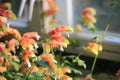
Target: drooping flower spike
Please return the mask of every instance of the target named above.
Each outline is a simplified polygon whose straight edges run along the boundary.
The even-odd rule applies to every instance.
[[[22,37],[20,41],[20,44],[24,50],[29,49],[33,50],[34,49],[38,48],[36,40],[33,39],[37,39],[37,41],[40,37],[37,32],[27,32],[29,33],[25,33]]]
[[[96,23],[96,17],[95,19],[96,10],[94,8],[88,7],[89,8],[85,8],[83,11],[81,15],[83,18],[83,23],[84,25],[89,27],[90,28],[94,28],[94,26],[95,28],[94,23]]]
[[[51,47],[55,48],[56,47],[60,47],[60,51],[61,49],[63,52],[63,47],[65,47],[66,48],[69,43],[69,40],[66,38],[60,35],[64,32],[73,32],[73,29],[71,27],[67,26],[59,26],[59,27],[52,29],[48,34],[50,37],[50,43]]]
[[[54,28],[50,31],[49,31],[48,35],[52,37],[52,36],[57,35],[59,35],[64,32],[73,32],[73,29],[69,26],[60,26],[55,28]]]
[[[28,67],[31,67],[31,63],[30,62],[29,57],[35,57],[36,56],[33,51],[29,50],[25,50],[23,53],[22,57],[24,61],[28,64]]]

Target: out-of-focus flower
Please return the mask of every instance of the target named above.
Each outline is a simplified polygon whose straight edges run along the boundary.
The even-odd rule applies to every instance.
[[[0,80],[7,80],[4,76],[0,76]]]
[[[1,3],[0,8],[7,8],[11,7],[11,3],[7,2],[2,4]]]
[[[3,25],[4,25],[4,24],[7,20],[5,17],[1,16],[0,17],[0,25]],[[2,26],[0,26],[0,27],[1,27]]]
[[[14,13],[10,10],[5,10],[1,8],[0,9],[0,15],[3,16],[13,19],[16,19],[16,17]]]
[[[95,9],[91,7],[88,7],[84,9],[82,13],[82,16],[89,15],[87,14],[91,15],[95,15],[96,14],[96,10]]]
[[[119,68],[116,74],[119,79],[120,79],[120,70]]]
[[[49,23],[50,25],[55,26],[57,22],[57,20],[56,19],[52,19]]]
[[[88,52],[90,52],[96,55],[97,56],[99,51],[102,51],[102,45],[98,44],[99,43],[90,42],[88,45],[87,49],[85,50]]]
[[[9,51],[6,49],[6,45],[4,43],[0,42],[0,51],[1,55],[7,54],[5,55],[10,55]]]
[[[47,0],[50,6],[51,7],[44,12],[45,14],[45,16],[51,16],[58,12],[59,10],[59,9],[55,3],[54,0]]]
[[[44,54],[44,52],[41,56],[42,60],[44,60],[48,61],[49,64],[52,69],[56,69],[56,66],[54,56],[51,54]]]
[[[64,73],[71,73],[71,70],[69,68],[65,67],[61,68],[61,71]]]
[[[76,27],[77,31],[82,32],[82,26],[80,24],[76,24]]]
[[[37,72],[38,71],[38,67],[34,65],[32,67],[31,65],[32,71],[33,72]]]
[[[6,71],[7,71],[6,67],[2,66],[0,66],[0,72],[2,73]]]
[[[3,52],[5,48],[5,44],[1,42],[0,43],[0,52]]]
[[[86,27],[87,26],[91,28],[94,28],[94,26],[95,28],[94,23],[96,23],[96,17],[95,19],[96,10],[94,8],[88,7],[89,8],[85,8],[82,13],[81,15],[83,18],[83,23]]]
[[[86,76],[86,77],[79,79],[82,80],[95,80],[90,76]]]

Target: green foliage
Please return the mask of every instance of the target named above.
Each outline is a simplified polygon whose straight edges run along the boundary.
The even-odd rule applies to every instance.
[[[49,61],[43,60],[38,60],[37,63],[38,66],[47,67],[45,68],[50,68],[50,66],[48,62]]]

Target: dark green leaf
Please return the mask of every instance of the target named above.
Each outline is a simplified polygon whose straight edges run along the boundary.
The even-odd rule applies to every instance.
[[[45,68],[50,68],[50,66],[48,62],[49,61],[44,60],[40,60],[37,62],[38,66],[47,67]]]
[[[78,74],[82,75],[82,72],[79,70],[74,68],[70,68],[73,72]]]

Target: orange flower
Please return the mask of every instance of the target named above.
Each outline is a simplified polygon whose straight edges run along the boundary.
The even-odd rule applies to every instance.
[[[97,56],[99,51],[102,51],[102,46],[96,43],[91,43],[91,42],[88,44],[87,51],[92,53],[96,55]]]
[[[42,46],[45,54],[46,53],[50,53],[50,45],[47,43],[43,43]]]
[[[57,35],[59,35],[64,32],[73,32],[73,29],[71,27],[67,26],[60,26],[56,28],[54,28],[47,34],[52,37],[52,36]]]
[[[21,35],[19,31],[17,29],[11,28],[8,26],[6,29],[6,33],[9,34],[13,35],[16,39],[20,40],[21,39]]]
[[[37,43],[33,38],[39,39],[40,37],[37,32],[30,32],[26,33],[22,36],[20,44],[21,45],[23,49],[33,49],[33,46],[35,49],[38,48]]]
[[[44,60],[48,61],[49,64],[51,68],[55,69],[56,68],[54,56],[51,54],[42,54],[41,56],[42,60]]]
[[[16,19],[16,17],[14,13],[10,10],[5,10],[1,8],[0,9],[0,15],[3,16],[13,19]]]
[[[76,24],[76,27],[77,31],[82,32],[82,26],[80,24]]]
[[[34,39],[26,38],[22,38],[20,44],[24,50],[29,49],[29,50],[33,50],[34,44],[38,44],[37,43]]]
[[[6,45],[4,43],[0,42],[0,53],[1,53],[5,54],[10,55],[9,51],[6,49]]]
[[[65,75],[59,80],[73,80],[72,77]]]
[[[7,20],[5,17],[1,16],[0,17],[0,25],[3,25],[4,25],[4,24]],[[0,26],[0,27],[1,27],[2,26]]]
[[[25,52],[24,50],[22,57],[24,61],[28,63],[28,67],[31,67],[30,60],[29,62],[29,57],[35,57],[34,51],[33,53],[31,50],[26,50]]]
[[[52,40],[51,38],[50,43],[51,47],[56,48],[54,47],[59,47],[60,45],[61,50],[63,50],[62,47],[65,47],[66,48],[69,43],[69,40],[62,36],[58,36],[56,35],[55,37],[55,34],[53,38],[52,36]]]
[[[4,52],[5,48],[5,44],[1,42],[0,43],[0,52]]]
[[[24,33],[23,38],[36,38],[38,40],[40,37],[37,32],[26,32],[28,33]]]
[[[84,24],[85,25],[91,28],[95,27],[94,24],[95,22],[96,24],[96,18],[94,17],[96,13],[95,9],[90,7],[86,8],[85,8],[82,13],[83,14],[81,14],[83,18]]]
[[[95,15],[96,14],[96,10],[95,9],[91,7],[88,7],[84,9],[82,13],[82,16],[89,15]]]
[[[5,63],[6,68],[8,65],[8,67],[12,65],[10,61],[8,61],[6,62]]]
[[[19,42],[15,39],[14,38],[6,42],[8,47],[8,50],[11,51],[15,51],[15,46],[19,44]]]
[[[50,21],[50,25],[55,26],[57,22],[57,20],[53,19]]]
[[[38,71],[38,67],[36,66],[31,67],[32,69],[32,71],[33,73]]]
[[[0,80],[7,80],[4,76],[0,76]]]
[[[2,66],[0,66],[0,71],[1,73],[6,71],[6,67]]]
[[[72,71],[68,68],[64,67],[60,69],[62,70],[61,71],[64,73],[70,73]]]

